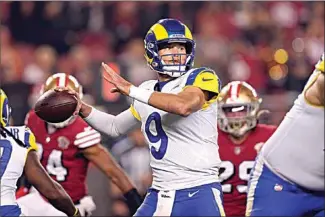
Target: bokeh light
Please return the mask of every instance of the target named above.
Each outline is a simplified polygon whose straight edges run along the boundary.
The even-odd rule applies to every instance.
[[[282,49],[278,49],[274,54],[274,59],[277,63],[281,64],[285,64],[288,60],[288,54],[286,50]]]
[[[304,40],[301,38],[295,38],[292,42],[292,47],[294,51],[299,53],[304,51],[305,45]]]
[[[282,79],[286,77],[288,73],[288,67],[286,65],[282,65],[278,64],[270,68],[269,73],[270,78],[273,80],[277,81]]]

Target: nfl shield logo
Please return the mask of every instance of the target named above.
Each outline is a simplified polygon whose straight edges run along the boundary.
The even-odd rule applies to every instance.
[[[234,152],[237,156],[238,155],[241,153],[241,147],[236,147],[234,148]]]

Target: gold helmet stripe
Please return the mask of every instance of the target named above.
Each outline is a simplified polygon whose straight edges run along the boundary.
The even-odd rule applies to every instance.
[[[192,34],[188,27],[184,24],[185,30],[185,37],[188,39],[193,40]]]
[[[151,31],[153,32],[155,36],[157,41],[165,39],[168,39],[169,36],[167,31],[161,24],[157,23],[158,24],[153,25],[150,30]]]

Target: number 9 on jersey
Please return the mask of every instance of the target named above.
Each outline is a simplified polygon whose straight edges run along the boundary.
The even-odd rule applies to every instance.
[[[160,142],[160,146],[158,150],[155,147],[151,146],[150,151],[152,155],[155,159],[160,160],[165,156],[167,150],[168,142],[168,138],[165,132],[162,127],[161,118],[160,114],[157,112],[153,112],[153,113],[149,115],[145,124],[145,132],[150,143],[155,143]],[[153,121],[154,123],[157,134],[155,136],[150,130],[150,125]]]

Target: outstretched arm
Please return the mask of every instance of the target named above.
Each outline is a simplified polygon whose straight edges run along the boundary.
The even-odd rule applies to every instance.
[[[132,113],[131,108],[123,112],[116,116],[100,111],[82,101],[79,96],[78,93],[73,90],[66,87],[58,87],[53,90],[60,92],[61,91],[66,91],[70,94],[75,96],[78,101],[77,107],[73,115],[78,115],[84,119],[89,125],[95,129],[112,137],[117,137],[126,133],[135,127],[139,126],[140,122],[134,116]]]
[[[80,116],[83,117],[86,122],[95,129],[108,135],[112,137],[117,137],[125,134],[132,129],[140,125],[140,122],[135,118],[130,109],[127,110],[121,113],[116,116],[100,111],[84,103],[82,103],[79,113]]]
[[[190,74],[186,83],[187,87],[183,91],[176,95],[176,94],[163,93],[134,86],[112,70],[109,66],[103,63],[102,65],[105,70],[106,74],[105,73],[104,78],[115,86],[110,92],[119,92],[123,94],[131,97],[137,100],[150,105],[161,110],[171,113],[176,114],[183,116],[187,116],[201,109],[205,103],[214,98],[218,95],[220,86],[219,78],[216,75],[211,69],[205,68],[200,68],[194,71]]]
[[[142,201],[141,197],[127,175],[113,158],[110,154],[104,147],[99,144],[92,146],[82,150],[82,152],[86,158],[97,166],[107,177],[111,179],[114,184],[119,187],[127,201],[129,207],[132,214],[134,214],[139,206],[140,206]]]
[[[152,93],[149,99],[148,104],[152,106],[160,109],[164,111],[179,115],[185,117],[196,111],[200,110],[206,101],[207,101],[208,93],[196,87],[189,87],[185,89],[185,90],[178,94],[171,94],[158,92],[156,91]]]
[[[65,213],[69,216],[80,216],[78,209],[74,205],[70,197],[61,186],[50,177],[40,163],[36,151],[30,150],[27,156],[24,171],[25,175],[28,180],[41,194],[45,196],[52,205],[59,210]]]

